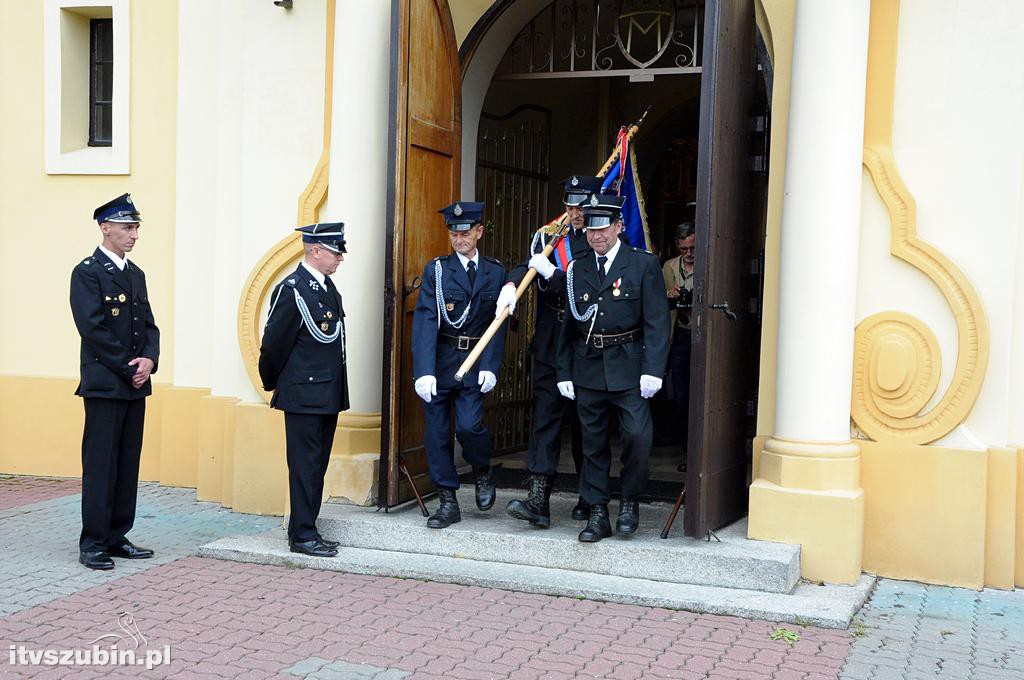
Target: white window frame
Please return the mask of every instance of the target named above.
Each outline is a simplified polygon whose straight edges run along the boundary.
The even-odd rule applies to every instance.
[[[130,0],[45,0],[44,8],[45,160],[46,174],[102,174],[117,175],[130,174],[130,17],[129,12]],[[62,133],[66,126],[62,118],[62,93],[63,89],[62,56],[62,13],[66,11],[88,16],[95,13],[96,8],[108,9],[112,20],[113,64],[112,97],[112,142],[110,147],[88,146],[88,129],[82,139],[62,140]],[[76,69],[75,78],[89,79],[89,64],[83,64],[81,69]]]

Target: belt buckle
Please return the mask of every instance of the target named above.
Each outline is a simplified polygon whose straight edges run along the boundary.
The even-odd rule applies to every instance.
[[[465,336],[458,336],[457,341],[457,350],[470,350],[470,341],[469,337]]]
[[[595,335],[593,338],[594,344],[595,349],[604,349],[604,341],[603,336]]]

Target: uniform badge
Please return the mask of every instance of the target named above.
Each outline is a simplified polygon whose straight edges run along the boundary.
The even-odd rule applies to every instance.
[[[584,302],[588,302],[589,300],[589,293],[587,293],[585,292],[582,297],[582,298]]]
[[[333,318],[333,314],[329,309],[326,313],[326,317],[329,319],[331,319]]]
[[[621,295],[620,284],[621,286],[621,276],[613,284],[613,290],[612,292],[613,296],[617,297]]]
[[[571,186],[575,187],[579,185],[579,181],[577,177],[573,175],[571,182]]]
[[[113,317],[117,317],[120,313],[120,309],[116,307],[115,307],[111,309],[111,314]]]
[[[448,312],[454,311],[455,306],[454,303],[446,303],[445,307],[446,311],[450,311]]]
[[[316,281],[309,281],[309,287],[314,291],[318,291],[319,287]]]
[[[118,296],[118,301],[123,303],[124,302],[126,301],[126,297],[123,293]]]
[[[453,209],[453,214],[457,217],[461,216],[463,213],[463,209],[459,203],[456,203],[456,204]]]
[[[593,207],[597,207],[599,204],[599,200],[597,196],[597,194],[592,194],[591,197],[590,201],[590,205]]]
[[[113,299],[109,296],[105,296],[104,299],[106,301],[110,301]]]
[[[329,326],[328,322],[325,321],[321,323],[321,330],[325,332],[329,330]]]

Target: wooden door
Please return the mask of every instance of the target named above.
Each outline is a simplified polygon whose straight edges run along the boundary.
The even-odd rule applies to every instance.
[[[687,492],[684,522],[685,535],[699,537],[743,516],[747,508],[747,417],[752,388],[756,390],[759,343],[756,308],[750,254],[758,249],[752,243],[755,231],[751,222],[751,178],[747,131],[755,86],[754,9],[752,0],[708,0],[705,9],[705,37],[701,91],[696,215],[697,255],[695,264]]]
[[[424,422],[421,404],[413,389],[411,342],[412,317],[423,267],[432,258],[450,250],[446,227],[437,210],[458,199],[460,184],[461,103],[461,69],[448,0],[392,0],[392,51],[390,89],[391,125],[389,147],[388,231],[386,261],[382,403],[382,453],[380,469],[379,505],[389,507],[412,498],[412,490],[398,472],[399,455],[403,459],[421,492],[431,490],[423,444]]]

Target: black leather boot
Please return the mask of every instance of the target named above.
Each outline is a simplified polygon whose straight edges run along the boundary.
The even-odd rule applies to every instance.
[[[507,504],[507,513],[515,518],[528,521],[531,525],[541,528],[548,528],[550,524],[550,497],[552,490],[552,479],[544,475],[530,475],[528,497],[524,500],[514,499]]]
[[[616,534],[632,534],[637,530],[639,523],[639,502],[634,498],[623,498],[620,502],[618,516],[616,524]]]
[[[441,488],[439,492],[440,505],[437,511],[428,519],[427,524],[428,528],[436,528],[441,529],[461,521],[461,514],[456,495],[456,490]]]
[[[590,506],[590,512],[588,522],[584,530],[579,533],[579,541],[584,542],[597,542],[612,535],[607,505],[603,504]]]
[[[492,473],[489,467],[486,471],[476,471],[475,490],[475,499],[477,508],[482,511],[488,511],[493,507],[496,497],[495,487]]]

